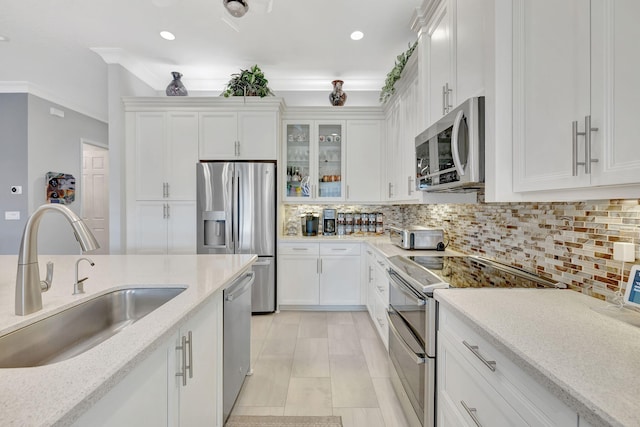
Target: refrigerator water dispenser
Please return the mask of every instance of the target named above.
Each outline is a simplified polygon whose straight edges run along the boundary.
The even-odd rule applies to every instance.
[[[224,211],[211,211],[203,213],[204,227],[204,246],[221,247],[225,247],[226,243],[225,224],[226,224],[225,213]]]

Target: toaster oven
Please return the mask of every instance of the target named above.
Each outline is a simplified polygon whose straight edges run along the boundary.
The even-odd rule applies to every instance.
[[[419,226],[412,226],[407,228],[402,229],[394,227],[389,227],[390,242],[403,249],[424,250],[437,250],[441,251],[445,249],[444,240],[444,230],[437,228],[430,228]]]

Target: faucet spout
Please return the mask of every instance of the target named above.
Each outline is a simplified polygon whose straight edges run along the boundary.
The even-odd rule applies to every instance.
[[[31,216],[26,223],[22,238],[18,262],[15,299],[15,315],[27,315],[42,309],[42,292],[47,290],[51,286],[52,265],[44,288],[41,283],[38,263],[37,242],[37,236],[40,220],[47,211],[56,211],[64,216],[73,228],[76,239],[84,252],[99,248],[99,244],[89,229],[79,216],[65,206],[56,204],[41,205]]]

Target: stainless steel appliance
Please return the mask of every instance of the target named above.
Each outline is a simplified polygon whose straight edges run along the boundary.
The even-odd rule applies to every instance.
[[[257,254],[259,258],[253,266],[256,276],[252,292],[252,312],[257,313],[275,312],[276,290],[275,284],[276,272],[275,243],[276,237],[276,179],[275,162],[202,162],[197,164],[197,252],[205,254]]]
[[[337,223],[336,213],[336,209],[323,209],[323,235],[330,236],[336,235]]]
[[[469,99],[451,111],[415,138],[416,152],[416,180],[418,189],[426,191],[462,191],[483,188],[485,179],[484,106],[484,97],[477,97]]]
[[[388,226],[391,243],[404,249],[427,250],[437,250],[442,251],[445,249],[444,238],[444,229],[430,228],[419,226],[413,226],[402,229],[396,227]]]
[[[223,291],[223,419],[226,421],[232,409],[250,367],[251,303],[251,290],[255,277],[255,273],[250,271],[239,278],[229,287]]]
[[[550,281],[520,269],[475,256],[408,256],[394,256],[389,259],[388,277],[390,282],[388,315],[389,325],[389,353],[394,369],[392,373],[392,382],[410,424],[416,426],[434,427],[436,418],[436,354],[437,304],[433,297],[434,290],[440,288],[501,287],[567,288],[564,284]]]

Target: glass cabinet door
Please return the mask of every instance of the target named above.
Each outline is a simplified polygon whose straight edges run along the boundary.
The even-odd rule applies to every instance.
[[[312,189],[310,164],[311,145],[311,124],[286,124],[286,180],[285,197],[290,198],[310,198]]]
[[[318,149],[317,151],[318,191],[316,195],[317,199],[342,199],[344,195],[343,177],[344,173],[344,136],[343,132],[344,126],[339,123],[319,123],[317,128],[318,130],[317,139]]]

